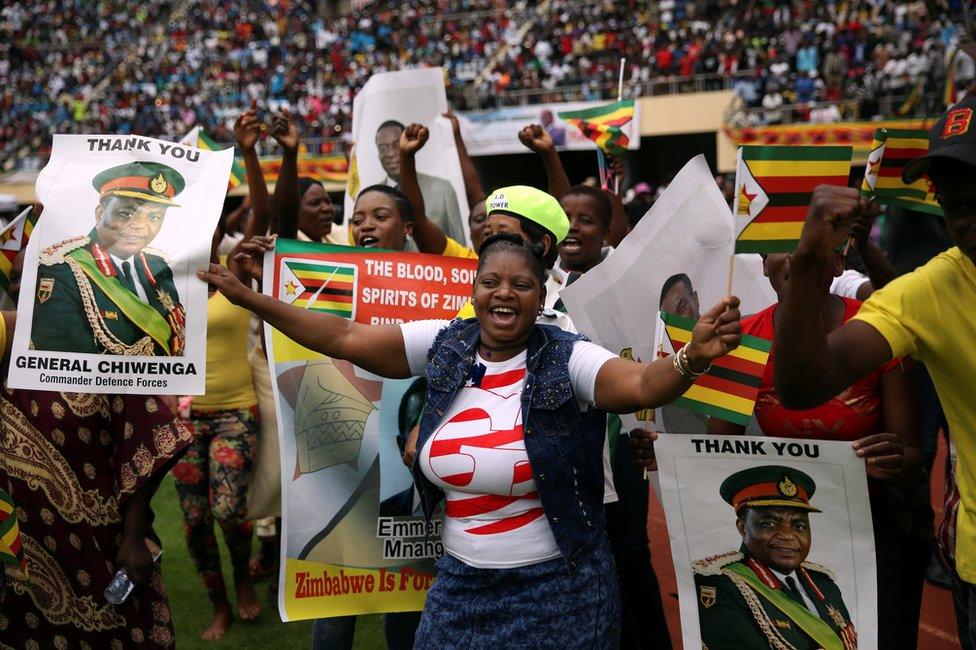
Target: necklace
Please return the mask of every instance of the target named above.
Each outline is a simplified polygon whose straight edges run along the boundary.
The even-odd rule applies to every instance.
[[[493,353],[500,353],[519,349],[525,346],[526,342],[516,342],[502,345],[494,346],[485,343],[483,339],[479,339],[479,344],[486,352],[485,356],[490,359]]]

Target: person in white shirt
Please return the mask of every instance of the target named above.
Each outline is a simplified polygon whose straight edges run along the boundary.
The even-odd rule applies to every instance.
[[[253,291],[216,264],[197,276],[217,287],[231,302],[245,307],[301,345],[383,377],[400,378],[426,373],[428,383],[427,407],[421,421],[415,477],[428,518],[440,498],[446,498],[446,519],[442,539],[446,552],[429,595],[414,647],[533,646],[614,647],[618,632],[619,595],[603,527],[603,428],[591,426],[602,411],[627,412],[660,405],[681,396],[711,362],[739,345],[738,299],[727,297],[698,320],[690,343],[671,358],[644,364],[625,359],[558,328],[536,325],[536,315],[543,307],[545,270],[538,247],[529,248],[516,234],[490,236],[483,245],[473,291],[476,319],[373,326],[294,307]],[[458,345],[464,345],[462,365],[444,366],[445,360],[458,354]]]

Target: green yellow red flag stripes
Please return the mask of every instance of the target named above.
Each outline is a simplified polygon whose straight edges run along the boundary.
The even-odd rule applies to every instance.
[[[764,253],[791,252],[799,240],[813,191],[818,185],[825,184],[847,186],[852,154],[851,146],[760,146],[748,145],[740,148],[737,163],[734,205],[736,228],[736,253]]]
[[[235,157],[231,167],[231,171],[228,183],[228,190],[231,190],[244,182],[246,176],[245,169],[240,160]],[[198,148],[210,151],[217,151],[222,148],[200,128],[197,134],[197,140],[196,145]]]
[[[317,311],[323,311],[354,320],[355,293],[358,269],[355,265],[342,264],[311,260],[283,259],[282,299],[294,306]]]
[[[0,490],[0,562],[20,567],[21,571],[26,571],[26,560],[23,549],[21,537],[12,499],[7,492]]]
[[[349,162],[344,154],[334,154],[325,156],[303,156],[298,159],[298,173],[300,177],[308,177],[321,182],[330,182],[346,183],[349,173]],[[282,162],[281,158],[270,158],[259,161],[266,183],[270,184],[276,182]]]
[[[752,416],[761,381],[771,349],[771,341],[743,334],[739,347],[713,362],[708,372],[697,380],[685,394],[673,403],[678,406],[745,426]],[[661,312],[666,338],[672,350],[676,351],[690,340],[695,321],[678,315]]]
[[[13,262],[18,253],[25,248],[38,218],[36,212],[32,207],[28,207],[17,216],[5,227],[0,232],[0,288],[6,293],[9,289]]]
[[[902,173],[907,163],[928,153],[929,135],[926,130],[900,130],[878,129],[875,134],[871,153],[869,157],[861,190],[863,196],[875,198],[880,204],[898,206],[943,216],[943,212],[934,195],[932,187],[926,178],[922,178],[908,185],[902,181]]]
[[[629,142],[629,137],[621,128],[633,119],[635,111],[635,100],[628,99],[601,106],[575,111],[559,112],[559,117],[569,124],[579,129],[585,137],[595,142],[600,149],[607,153],[620,155],[626,152]]]

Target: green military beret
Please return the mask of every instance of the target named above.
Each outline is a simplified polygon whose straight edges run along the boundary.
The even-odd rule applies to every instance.
[[[181,174],[174,169],[164,164],[151,162],[132,162],[102,171],[93,178],[92,185],[102,198],[113,195],[140,199],[175,207],[179,207],[172,199],[184,189],[185,181]]]
[[[799,470],[783,466],[767,465],[742,470],[731,475],[724,480],[719,491],[722,498],[733,507],[737,514],[744,507],[790,507],[815,512],[821,512],[808,502],[816,490],[816,484],[810,476]]]

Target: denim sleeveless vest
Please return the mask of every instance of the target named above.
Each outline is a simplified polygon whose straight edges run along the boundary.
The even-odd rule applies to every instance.
[[[570,381],[568,365],[574,342],[585,338],[567,333],[555,327],[536,324],[530,336],[527,352],[527,369],[522,398],[523,425],[526,449],[541,502],[557,544],[571,571],[593,551],[604,534],[604,482],[602,458],[607,414],[594,408],[581,412]],[[480,337],[480,325],[472,319],[455,321],[439,333],[429,352],[426,372],[428,391],[417,443],[419,451],[438,427],[460,388],[464,386],[475,358]],[[428,523],[434,508],[444,497],[444,493],[424,476],[417,461],[412,470]]]

